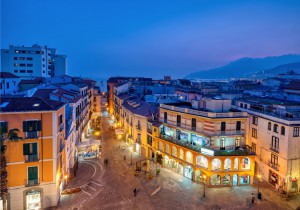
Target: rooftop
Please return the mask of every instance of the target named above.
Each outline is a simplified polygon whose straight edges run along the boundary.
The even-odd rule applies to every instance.
[[[158,107],[155,105],[154,104],[145,102],[138,99],[129,99],[125,101],[124,100],[123,107],[124,107],[131,112],[138,115],[147,117],[151,117],[152,115],[153,114],[158,113]]]
[[[53,111],[57,110],[62,107],[64,103],[47,99],[45,98],[30,97],[22,98],[16,98],[12,97],[10,98],[1,98],[0,101],[0,111],[1,113],[10,112],[30,112],[49,111]]]
[[[0,78],[20,78],[20,77],[13,74],[9,72],[0,72]]]

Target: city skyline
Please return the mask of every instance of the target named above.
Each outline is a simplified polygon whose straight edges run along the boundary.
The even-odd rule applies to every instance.
[[[88,76],[100,77],[119,76],[144,76],[160,78],[164,75],[171,75],[175,78],[183,77],[192,72],[221,66],[241,57],[259,57],[300,53],[299,42],[300,29],[297,25],[300,16],[298,12],[300,3],[296,1],[258,1],[254,2],[222,1],[211,3],[207,1],[177,2],[153,2],[149,3],[141,2],[97,2],[91,1],[85,5],[77,1],[41,1],[2,1],[2,19],[1,24],[2,48],[7,48],[9,44],[30,46],[35,43],[56,47],[60,53],[68,56],[69,74],[83,76],[82,71]],[[99,72],[95,76],[95,71]]]

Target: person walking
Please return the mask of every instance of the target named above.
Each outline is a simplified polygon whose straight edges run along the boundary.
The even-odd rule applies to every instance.
[[[252,194],[252,205],[254,205],[255,200],[255,196],[253,192]]]
[[[136,197],[136,193],[137,191],[135,187],[133,191],[135,197]]]

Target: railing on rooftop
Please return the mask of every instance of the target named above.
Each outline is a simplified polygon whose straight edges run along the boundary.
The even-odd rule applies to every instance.
[[[160,104],[160,107],[166,109],[171,110],[188,114],[213,118],[222,118],[239,117],[247,117],[247,113],[243,112],[234,112],[218,113],[206,111],[194,110],[190,108],[185,108],[168,105],[164,104]]]

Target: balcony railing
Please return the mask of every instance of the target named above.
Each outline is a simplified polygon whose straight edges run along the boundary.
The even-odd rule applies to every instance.
[[[25,162],[35,162],[39,161],[39,156],[37,155],[25,155]]]
[[[279,146],[277,146],[270,144],[270,148],[268,148],[274,152],[279,153]]]
[[[33,179],[31,180],[27,179],[29,180],[25,179],[25,186],[28,187],[32,186],[36,186],[40,184],[40,179]]]
[[[39,136],[38,131],[33,131],[29,132],[26,132],[25,138],[28,139],[35,139],[39,138]]]
[[[269,166],[274,169],[278,171],[279,171],[279,169],[280,165],[277,163],[270,162],[272,161],[270,160],[269,159],[268,164]]]
[[[160,134],[160,138],[167,141],[178,145],[195,151],[201,153],[201,148],[207,149],[213,151],[213,155],[216,156],[236,156],[251,155],[255,155],[255,153],[245,146],[235,150],[236,149],[219,150],[215,150],[211,148],[208,148],[191,144],[191,142],[186,141],[178,140],[170,136],[166,135]]]

